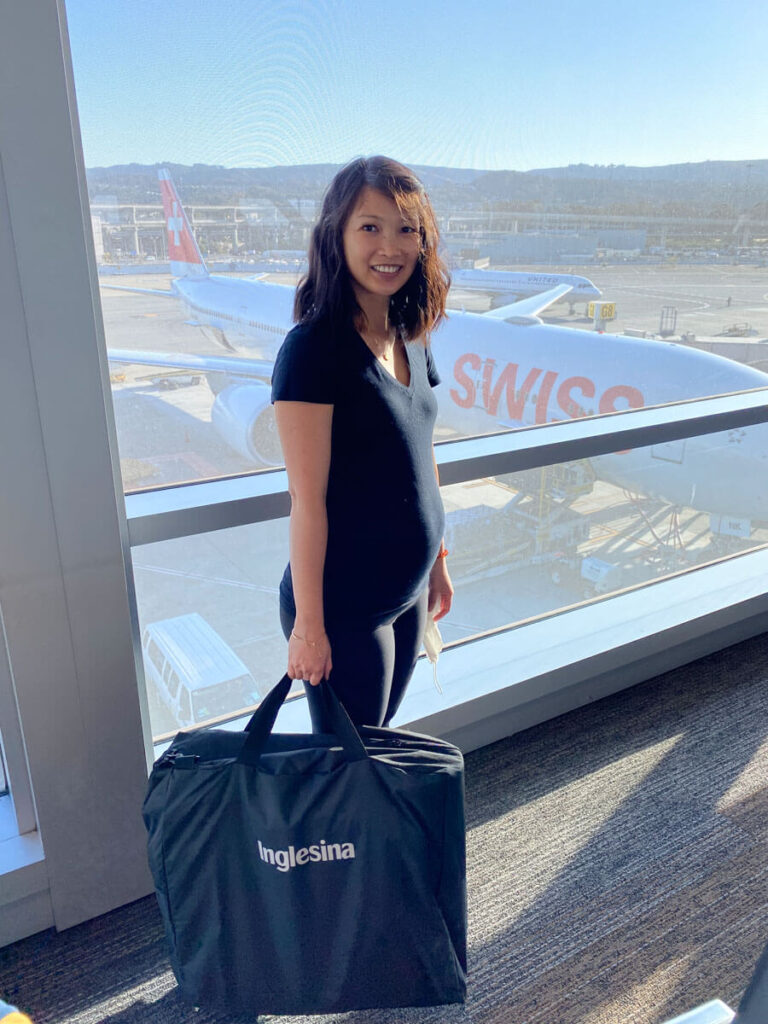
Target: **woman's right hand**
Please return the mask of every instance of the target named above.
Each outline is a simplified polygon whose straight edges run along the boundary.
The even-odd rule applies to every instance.
[[[308,681],[311,685],[316,686],[328,678],[332,669],[332,663],[330,643],[326,633],[316,639],[310,637],[314,642],[310,643],[300,631],[298,635],[292,631],[289,640],[287,673],[290,678]]]

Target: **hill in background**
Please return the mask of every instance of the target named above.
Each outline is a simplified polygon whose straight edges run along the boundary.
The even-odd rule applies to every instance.
[[[675,209],[695,215],[743,211],[764,205],[768,199],[768,160],[718,161],[651,167],[581,164],[521,172],[423,166],[414,167],[439,209],[483,207],[564,210],[607,210],[649,212],[651,208]],[[309,198],[318,200],[339,165],[324,164],[261,168],[231,168],[198,164],[192,166],[170,163],[154,165],[127,164],[86,170],[91,200],[107,194],[124,203],[157,203],[159,196],[157,168],[168,167],[184,199],[190,203],[223,204],[274,199]]]

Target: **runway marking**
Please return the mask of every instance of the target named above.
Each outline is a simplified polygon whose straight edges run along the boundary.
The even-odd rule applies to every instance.
[[[194,580],[219,584],[225,586],[276,595],[278,594],[278,586],[272,587],[229,578],[213,576],[186,570],[178,570],[160,566],[137,563],[133,561],[134,569],[141,569],[148,572]]]
[[[626,285],[625,288],[631,289],[638,295],[660,298],[669,302],[685,302],[694,306],[695,308],[688,312],[696,312],[707,309],[712,305],[712,301],[707,301],[700,297],[687,297],[683,295],[678,295],[669,292],[652,289],[646,289],[642,286]]]

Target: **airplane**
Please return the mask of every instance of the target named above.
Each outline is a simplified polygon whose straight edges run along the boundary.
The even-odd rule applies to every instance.
[[[432,336],[432,351],[444,384],[437,389],[439,425],[464,436],[768,386],[768,374],[720,356],[672,343],[545,324],[538,314],[573,288],[562,282],[544,292],[480,314],[453,310]],[[283,464],[270,401],[271,368],[279,345],[292,324],[293,288],[256,279],[235,279],[209,275],[168,171],[159,171],[173,279],[171,291],[104,285],[180,299],[190,314],[209,327],[227,355],[177,355],[109,349],[109,362],[179,368],[205,373],[215,397],[211,417],[215,429],[232,448],[259,467]],[[768,520],[768,424],[601,456],[590,460],[597,478],[677,507],[689,507],[718,516],[736,517],[742,522]]]
[[[494,295],[502,303],[510,303],[519,299],[533,296],[562,284],[570,284],[570,291],[564,294],[559,301],[568,302],[573,314],[576,301],[589,301],[601,298],[602,292],[586,277],[570,274],[531,272],[495,271],[479,269],[452,269],[451,274],[452,286],[467,290],[481,291]]]

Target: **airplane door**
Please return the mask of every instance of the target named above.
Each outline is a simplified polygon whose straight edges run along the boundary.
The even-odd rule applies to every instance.
[[[658,460],[678,464],[682,464],[684,458],[686,439],[663,443],[651,447],[651,457]]]

